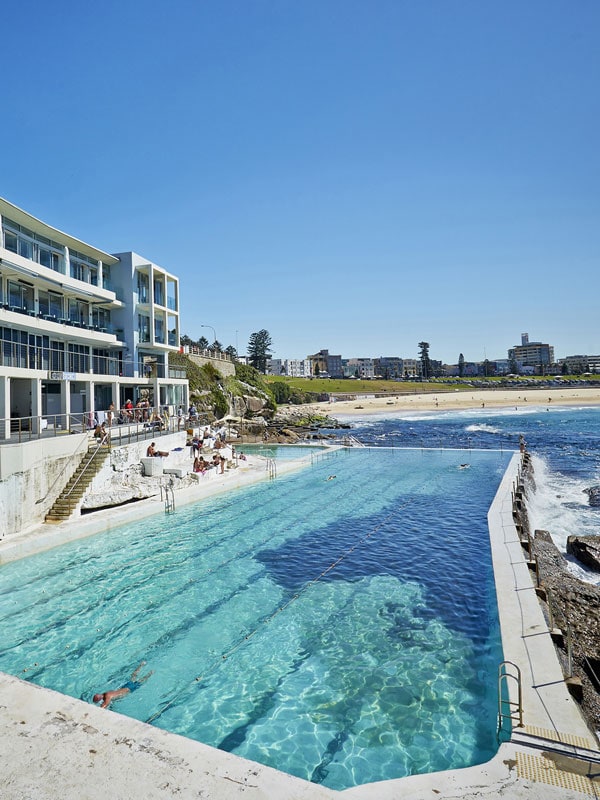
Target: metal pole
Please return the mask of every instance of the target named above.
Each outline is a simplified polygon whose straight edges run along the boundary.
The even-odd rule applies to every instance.
[[[212,325],[202,324],[201,323],[200,327],[205,328],[210,328],[213,332],[213,345],[217,340],[215,328]]]

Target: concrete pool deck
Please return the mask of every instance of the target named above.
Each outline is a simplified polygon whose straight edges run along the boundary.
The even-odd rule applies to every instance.
[[[514,732],[512,740],[501,745],[496,756],[484,765],[364,785],[337,792],[123,716],[0,673],[0,735],[2,739],[3,768],[0,777],[0,796],[5,800],[47,800],[115,799],[130,800],[177,797],[222,800],[240,796],[256,800],[315,800],[341,798],[352,800],[432,799],[521,798],[544,800],[600,796],[600,781],[589,778],[600,771],[600,754],[577,706],[567,690],[512,517],[512,489],[521,457],[515,455],[506,471],[488,515],[504,657],[520,667],[522,676],[524,728]],[[34,532],[21,538],[21,555],[33,550]],[[112,526],[128,521],[111,512]],[[84,521],[89,536],[99,521]],[[162,505],[148,503],[148,514],[162,510]],[[241,485],[255,481],[249,472],[247,479],[240,475]],[[295,468],[293,463],[279,466],[280,472]],[[139,519],[140,508],[125,510]],[[515,686],[509,685],[511,700],[515,699]]]

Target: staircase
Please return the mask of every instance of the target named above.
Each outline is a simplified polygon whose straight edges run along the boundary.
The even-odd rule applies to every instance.
[[[105,444],[99,445],[95,443],[82,457],[81,462],[45,517],[45,523],[59,523],[69,519],[83,497],[91,482],[103,465],[110,452],[110,447]]]

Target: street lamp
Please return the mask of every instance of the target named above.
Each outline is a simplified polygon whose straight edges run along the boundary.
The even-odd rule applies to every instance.
[[[213,345],[217,340],[215,328],[211,325],[200,325],[200,327],[205,328],[210,328],[213,332]]]

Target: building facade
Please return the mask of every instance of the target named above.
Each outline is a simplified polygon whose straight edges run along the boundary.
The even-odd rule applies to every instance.
[[[331,355],[327,349],[324,349],[315,354],[307,356],[311,364],[311,374],[315,376],[319,375],[332,378],[343,377],[342,360],[341,355]]]
[[[375,370],[373,358],[365,358],[359,357],[348,359],[347,364],[348,377],[358,377],[362,379],[371,379],[375,377]]]
[[[581,374],[585,373],[600,374],[600,355],[572,355],[559,360],[559,365],[564,368],[566,373],[571,374]]]
[[[0,197],[0,440],[9,439],[16,420],[35,433],[49,424],[70,429],[74,418],[94,420],[94,412],[105,412],[111,404],[118,410],[128,401],[146,400],[150,406],[188,404],[188,385],[184,372],[169,368],[169,354],[179,351],[179,281],[173,274],[132,252],[112,255],[48,225]]]
[[[515,362],[519,368],[528,367],[532,367],[536,373],[545,374],[554,362],[554,348],[548,344],[537,342],[529,342],[529,336],[526,332],[521,335],[521,345],[516,345],[508,351],[508,358],[509,362]]]
[[[299,377],[308,378],[312,377],[311,368],[311,363],[309,359],[285,359],[284,364],[287,376],[292,377]]]

